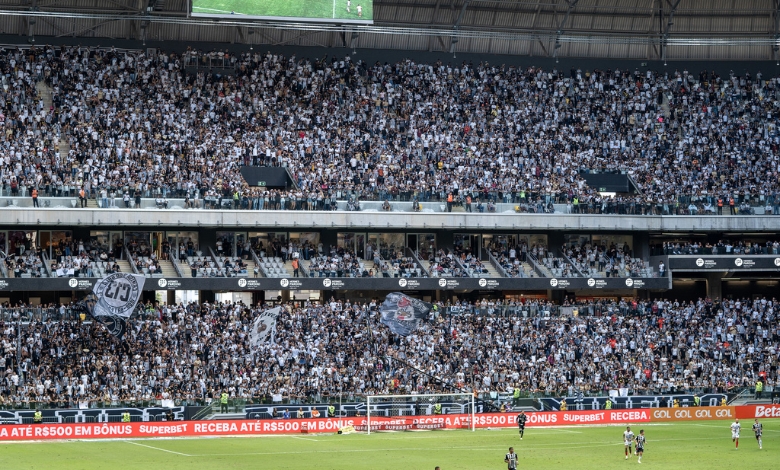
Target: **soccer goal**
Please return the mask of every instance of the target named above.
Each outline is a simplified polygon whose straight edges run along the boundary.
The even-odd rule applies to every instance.
[[[460,415],[452,417],[458,425],[449,428],[460,427],[475,430],[475,402],[473,394],[467,393],[443,393],[441,394],[380,395],[373,395],[367,396],[366,410],[366,430],[369,435],[372,430],[415,430],[444,428],[443,423],[448,415]],[[441,420],[437,417],[446,418]]]

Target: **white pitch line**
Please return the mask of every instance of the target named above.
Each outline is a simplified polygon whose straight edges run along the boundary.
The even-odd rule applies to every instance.
[[[290,436],[296,439],[304,440],[309,441],[319,442],[319,440],[308,438],[301,437],[295,436]]]
[[[127,440],[123,441],[129,444],[130,444],[144,447],[155,450],[162,451],[168,453],[184,456],[188,457],[192,457],[193,455],[169,450],[144,444],[134,442]]]

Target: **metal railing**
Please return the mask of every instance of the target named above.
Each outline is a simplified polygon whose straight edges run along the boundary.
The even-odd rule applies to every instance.
[[[258,274],[260,274],[262,278],[263,277],[268,277],[266,272],[261,264],[260,259],[257,254],[253,248],[250,248],[250,253],[253,260],[257,269],[258,269]]]
[[[405,251],[405,255],[411,257],[423,275],[422,277],[430,277],[430,272],[424,266],[417,255],[417,252],[406,246]]]
[[[169,262],[173,265],[174,269],[174,270],[179,277],[185,277],[183,271],[182,271],[178,261],[174,258],[176,257],[172,257],[167,261]]]
[[[126,259],[128,262],[130,266],[131,270],[134,274],[140,274],[135,264],[134,259],[134,258],[127,245],[125,245],[124,248],[124,252]]]
[[[489,250],[486,250],[488,257],[488,261],[498,272],[501,276],[507,278],[511,277],[503,267],[497,260]]]

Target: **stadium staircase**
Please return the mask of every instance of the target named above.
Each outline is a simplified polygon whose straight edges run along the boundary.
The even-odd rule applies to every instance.
[[[163,276],[167,278],[172,277],[179,277],[178,273],[173,265],[173,261],[164,260],[160,260],[159,265],[160,263],[161,272]]]
[[[742,390],[735,396],[729,400],[729,405],[733,406],[754,405],[762,405],[771,404],[780,399],[780,391],[776,386],[774,390],[766,391],[766,389],[762,395],[762,399],[755,399],[755,393],[753,387],[747,387]]]
[[[43,80],[36,83],[36,90],[43,101],[47,110],[51,110],[53,107],[52,90]],[[54,139],[57,144],[59,156],[61,161],[66,161],[70,150],[70,146],[68,140],[60,135]],[[99,207],[96,200],[92,199],[87,199],[87,208],[97,208]]]
[[[119,267],[120,267],[121,271],[121,272],[128,273],[132,273],[134,272],[132,267],[129,261],[125,260],[117,260],[116,262]]]
[[[213,413],[205,416],[200,419],[207,420],[231,420],[242,419],[246,418],[246,413]]]
[[[483,277],[495,278],[498,278],[503,277],[501,273],[489,262],[483,262],[483,266],[487,269],[488,273]],[[532,270],[529,265],[528,269],[529,268],[526,272]],[[525,269],[525,267],[526,263],[523,263]]]

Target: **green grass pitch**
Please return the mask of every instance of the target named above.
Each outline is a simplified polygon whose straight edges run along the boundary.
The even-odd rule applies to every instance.
[[[226,15],[230,14],[269,17],[279,17],[346,20],[361,21],[369,21],[373,19],[373,9],[372,0],[351,0],[350,12],[347,12],[347,0],[193,0],[193,13],[208,15]],[[362,17],[357,15],[357,5],[362,5]]]
[[[438,465],[444,470],[506,469],[503,459],[508,447],[513,445],[519,456],[518,469],[562,469],[599,470],[638,468],[705,470],[744,468],[775,469],[780,467],[780,420],[764,420],[763,450],[759,450],[750,428],[752,421],[744,420],[740,449],[734,450],[728,421],[712,421],[695,423],[633,425],[632,430],[644,429],[648,441],[642,464],[638,465],[635,455],[625,461],[621,438],[622,426],[550,428],[527,428],[524,440],[520,441],[516,429],[409,432],[339,435],[300,435],[279,437],[105,441],[70,441],[31,443],[0,444],[0,469],[15,470],[40,469],[77,470],[148,470],[287,469],[348,470],[353,469],[392,470],[432,470]]]

